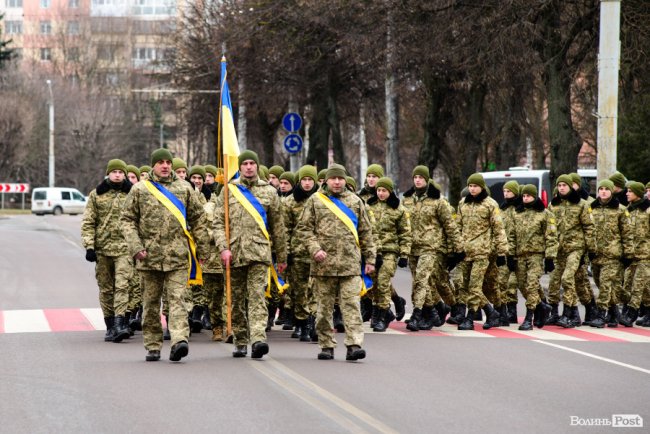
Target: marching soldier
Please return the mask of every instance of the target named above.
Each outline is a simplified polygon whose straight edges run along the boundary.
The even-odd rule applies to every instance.
[[[609,180],[613,182],[614,186],[613,196],[618,200],[621,205],[625,206],[629,205],[627,197],[627,191],[626,187],[627,181],[626,177],[620,172],[617,171],[609,177]]]
[[[376,191],[377,183],[380,178],[384,177],[384,170],[382,166],[378,164],[372,164],[367,167],[366,173],[366,177],[364,187],[359,191],[358,195],[366,202],[371,198],[376,196]]]
[[[177,177],[183,180],[187,180],[188,174],[187,175],[188,168],[187,163],[182,159],[178,157],[174,157],[172,161],[172,166],[175,173]]]
[[[321,351],[318,355],[319,360],[333,360],[336,341],[333,332],[333,312],[335,300],[338,296],[341,308],[346,337],[344,343],[347,348],[346,359],[351,361],[363,359],[366,355],[363,345],[363,335],[362,320],[359,307],[359,295],[362,288],[362,270],[367,274],[373,274],[376,254],[370,221],[364,202],[355,194],[346,189],[346,172],[344,167],[338,164],[333,164],[327,170],[325,184],[320,191],[314,194],[307,200],[297,230],[298,238],[303,240],[313,261],[310,272],[313,279],[313,288],[318,302],[316,324]]]
[[[163,333],[160,318],[160,307],[163,290],[166,290],[169,307],[169,328],[172,346],[169,357],[171,361],[179,361],[189,353],[189,330],[185,300],[188,284],[200,283],[200,262],[207,258],[209,242],[204,211],[196,195],[188,183],[179,179],[172,170],[172,156],[169,150],[161,148],[154,151],[151,156],[152,171],[151,180],[139,183],[131,190],[124,207],[121,218],[122,228],[128,247],[129,254],[137,260],[137,267],[143,277],[143,335],[147,361],[159,361],[163,340]]]
[[[151,171],[151,167],[147,165],[144,165],[139,168],[140,174],[140,180],[142,181],[148,178]]]
[[[90,193],[83,217],[81,228],[82,243],[86,251],[86,261],[96,262],[95,270],[99,291],[99,299],[107,330],[104,340],[118,343],[130,336],[128,322],[125,317],[129,301],[129,288],[133,272],[133,261],[126,252],[126,243],[120,227],[120,213],[132,185],[129,181],[125,179],[127,170],[126,162],[118,159],[108,161],[106,172],[107,177]]]
[[[280,185],[279,189],[280,193],[280,196],[284,198],[291,195],[292,192],[296,183],[294,173],[287,171],[280,176],[279,181]]]
[[[268,178],[268,183],[274,187],[275,189],[279,191],[280,185],[280,177],[285,171],[283,167],[278,165],[274,165],[269,168],[267,176]]]
[[[499,268],[498,276],[499,288],[503,300],[501,315],[502,324],[507,326],[503,320],[507,319],[508,323],[518,324],[517,312],[518,290],[517,273],[510,269],[514,268],[511,266]],[[517,181],[512,180],[505,183],[503,189],[504,201],[500,206],[507,237],[513,229],[514,231],[514,218],[516,208],[522,204],[522,200],[519,191],[520,187]],[[512,258],[509,255],[508,259]]]
[[[140,274],[137,272],[134,261],[133,264],[133,271],[129,286],[130,289],[128,311],[126,316],[130,318],[128,324],[132,335],[134,331],[142,331],[142,294]],[[127,177],[133,186],[139,182],[140,182],[140,170],[135,165],[127,165]]]

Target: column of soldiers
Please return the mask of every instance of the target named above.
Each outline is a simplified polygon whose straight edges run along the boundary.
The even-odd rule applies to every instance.
[[[116,159],[108,162],[105,179],[90,194],[82,225],[82,241],[88,261],[95,262],[100,302],[107,329],[104,340],[120,343],[142,329],[147,362],[159,360],[164,338],[171,340],[170,360],[178,361],[189,354],[189,336],[204,329],[212,330],[212,340],[233,342],[235,358],[251,357],[259,359],[270,352],[267,336],[274,324],[293,331],[291,336],[303,342],[319,342],[319,360],[332,360],[337,343],[335,331],[345,333],[346,361],[364,359],[362,322],[369,321],[373,331],[384,332],[392,322],[403,318],[405,302],[391,285],[397,268],[410,267],[413,283],[411,294],[412,312],[406,327],[411,333],[453,323],[460,330],[474,330],[474,321],[485,315],[484,329],[517,323],[518,290],[525,298],[525,316],[518,329],[526,331],[552,324],[567,328],[588,325],[593,327],[650,326],[650,186],[627,180],[618,172],[599,183],[596,198],[588,197],[577,174],[562,175],[557,179],[553,198],[547,209],[535,185],[504,184],[504,203],[496,204],[481,174],[471,174],[457,210],[448,202],[426,166],[416,166],[412,173],[412,186],[400,201],[393,182],[378,164],[369,165],[362,189],[356,194],[356,181],[338,163],[320,171],[307,164],[292,174],[280,166],[263,167],[254,151],[243,151],[239,157],[239,178],[224,184],[223,173],[214,166],[189,166],[164,148],[151,153],[151,166],[137,167]],[[230,268],[232,334],[227,334],[225,267]],[[598,293],[593,292],[586,272],[590,265]],[[551,273],[547,293],[540,282],[543,273]],[[585,322],[579,316],[578,303],[585,305]],[[163,330],[160,313],[165,316],[167,328]],[[564,310],[559,313],[560,295]]]

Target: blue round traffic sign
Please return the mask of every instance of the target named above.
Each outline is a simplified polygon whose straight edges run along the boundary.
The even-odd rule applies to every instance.
[[[290,134],[284,138],[284,146],[287,151],[291,154],[299,153],[303,145],[303,141],[300,135],[296,134]]]
[[[284,128],[287,132],[294,133],[299,131],[302,125],[302,119],[298,113],[291,112],[284,115],[282,122]]]

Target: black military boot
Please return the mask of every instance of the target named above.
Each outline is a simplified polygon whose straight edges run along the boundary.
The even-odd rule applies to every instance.
[[[366,353],[364,349],[357,345],[352,345],[348,347],[347,346],[346,360],[349,361],[354,361],[363,359],[366,357]]]
[[[272,328],[274,323],[275,315],[277,308],[277,307],[274,302],[269,302],[267,305],[267,324],[265,330],[267,332],[271,331]]]
[[[534,310],[530,309],[527,309],[525,318],[521,325],[517,329],[523,331],[528,331],[533,330],[533,322],[532,324],[534,314]]]
[[[376,320],[373,329],[374,332],[385,332],[387,327],[386,320],[387,310],[385,309],[378,309],[378,312],[376,316]]]
[[[294,322],[295,325],[293,333],[291,334],[291,338],[295,338],[296,339],[300,338],[302,331],[302,329],[306,320],[295,319]]]
[[[474,314],[474,316],[473,320],[476,321],[482,321],[483,319],[482,312],[479,308]]]
[[[129,323],[129,326],[131,330],[136,331],[141,331],[142,329],[142,306],[140,306],[133,314]]]
[[[486,330],[495,327],[499,327],[501,322],[500,319],[500,314],[494,309],[492,305],[488,303],[483,308],[486,316],[486,320],[482,328]]]
[[[448,305],[443,302],[445,301],[440,300],[434,307],[438,314],[439,319],[440,319],[439,323],[435,322],[433,323],[434,327],[439,327],[443,325],[444,324],[448,314],[451,312],[451,307]]]
[[[247,353],[247,346],[245,345],[239,345],[235,347],[235,349],[232,354],[234,358],[242,358],[246,357]]]
[[[596,312],[595,317],[591,320],[590,325],[591,327],[600,328],[604,328],[607,323],[606,318],[606,313],[607,313],[605,309],[597,309]]]
[[[607,326],[611,328],[615,328],[618,326],[620,319],[620,312],[618,306],[619,305],[614,304],[609,307],[608,313]]]
[[[422,310],[417,308],[415,308],[412,313],[409,321],[406,327],[409,330],[415,332],[420,330],[419,325],[422,320]]]
[[[333,320],[334,327],[339,333],[343,333],[345,332],[345,328],[340,308],[338,304],[334,305]]]
[[[303,324],[301,329],[301,333],[299,339],[302,342],[310,342],[311,340],[311,336],[310,338],[312,324],[309,317],[307,319],[303,320]]]
[[[268,354],[269,350],[269,345],[265,342],[264,342],[259,341],[252,344],[251,358],[257,359],[261,359],[265,354]]]
[[[466,309],[466,305],[458,303],[452,306],[452,310],[447,322],[449,324],[453,324],[458,325],[462,323],[465,319]]]
[[[548,319],[552,309],[550,305],[543,301],[541,301],[536,307],[534,311],[534,319],[533,323],[535,327],[539,328],[543,328],[546,323]]]
[[[180,341],[173,345],[170,351],[169,361],[177,362],[188,355],[189,349],[188,343],[185,341]]]
[[[107,342],[113,342],[115,336],[114,323],[114,318],[116,317],[105,317],[106,332],[104,337],[104,341]]]
[[[625,326],[626,327],[633,327],[634,323],[638,316],[638,311],[637,309],[630,306],[628,306],[627,313],[624,315],[622,315],[620,320],[619,321],[620,324]]]
[[[289,309],[285,308],[286,312],[286,318],[283,324],[282,329],[283,330],[293,330],[295,324],[294,323],[295,319],[294,314],[292,309]]]
[[[510,323],[508,319],[509,313],[507,304],[503,303],[499,308],[499,326],[507,327],[511,324]]]
[[[645,305],[641,305],[639,311],[638,315],[639,317],[635,324],[636,325],[640,326],[642,323],[646,321],[646,317],[648,314],[648,309]]]
[[[550,315],[546,321],[546,325],[557,325],[557,323],[560,317],[559,314],[559,304],[557,303],[553,303],[549,305],[552,307],[551,308]]]
[[[310,325],[310,336],[311,342],[318,342],[318,336],[315,325],[315,317],[311,314],[308,319],[308,321]]]
[[[210,314],[209,307],[206,305],[203,306],[202,326],[204,330],[212,330],[212,325],[210,319]]]
[[[433,328],[434,314],[437,318],[437,312],[433,306],[423,306],[422,311],[422,319],[418,322],[418,326],[419,330],[430,330]],[[439,316],[438,319],[439,321]]]
[[[571,322],[571,310],[572,308],[570,306],[564,305],[563,309],[563,313],[557,321],[556,325],[557,325],[564,328],[572,328],[576,326]]]
[[[517,302],[509,302],[511,303],[507,303],[508,321],[508,322],[512,324],[516,324],[518,323],[517,310]]]
[[[320,353],[317,355],[318,360],[330,360],[334,359],[334,348],[322,348]]]
[[[166,340],[171,340],[171,336],[169,330],[169,315],[165,315],[166,325],[166,326],[163,331],[163,339]]]
[[[114,317],[114,335],[113,342],[118,343],[125,339],[129,338],[130,336],[129,330],[125,323],[125,318],[122,314]]]
[[[385,320],[386,328],[388,328],[391,322],[395,320],[396,318],[395,314],[394,314],[389,305],[389,307],[386,311],[386,315]]]
[[[370,327],[373,328],[377,320],[378,312],[380,310],[378,306],[375,304],[373,304],[372,307],[372,313],[370,321]]]
[[[458,330],[474,330],[473,318],[475,317],[475,312],[474,312],[470,309],[469,309],[466,316],[463,320],[458,326]]]
[[[596,301],[592,298],[592,299],[587,305],[583,305],[585,306],[585,317],[583,323],[582,321],[582,325],[586,325],[589,326],[591,325],[591,321],[596,317],[598,307],[597,309]]]
[[[362,322],[366,322],[371,320],[373,309],[372,300],[367,296],[365,296],[361,298],[360,303],[360,307],[362,319]]]
[[[134,330],[130,328],[130,323],[131,313],[130,311],[126,311],[124,317],[124,323],[129,332],[129,337],[134,336]]]
[[[391,298],[394,304],[395,308],[395,313],[396,319],[397,321],[401,321],[405,315],[405,311],[406,301],[405,299],[397,295],[393,295]]]
[[[191,311],[190,322],[190,328],[193,333],[200,333],[203,327],[201,317],[202,319],[203,310],[201,306],[195,305]]]
[[[580,327],[582,324],[581,317],[580,319],[579,307],[576,305],[571,308],[571,315],[570,319],[572,324],[576,327]]]

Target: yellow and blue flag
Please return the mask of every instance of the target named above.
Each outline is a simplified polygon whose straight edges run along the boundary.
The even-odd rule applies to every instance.
[[[239,170],[238,159],[240,153],[234,123],[232,107],[227,79],[227,63],[224,55],[221,61],[221,88],[220,92],[221,98],[221,119],[222,141],[223,157],[224,171],[227,168],[228,179],[224,181],[226,183],[236,176]]]

